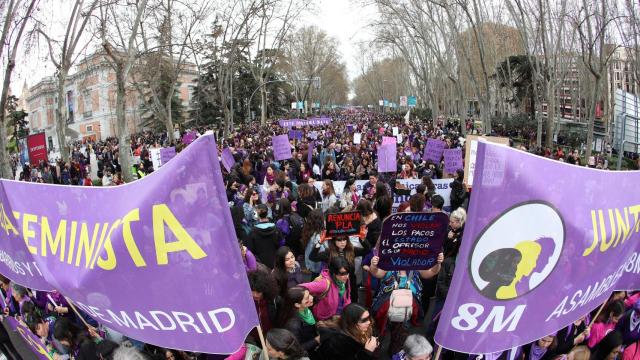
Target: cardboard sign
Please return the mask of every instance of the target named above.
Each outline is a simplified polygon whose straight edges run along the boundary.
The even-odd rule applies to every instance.
[[[27,138],[28,153],[30,164],[37,167],[40,161],[47,162],[48,160],[46,142],[46,137],[44,132],[38,134],[30,135]]]
[[[389,216],[384,220],[380,236],[379,254],[380,258],[378,267],[384,270],[419,270],[428,269],[436,265],[437,256],[441,252],[447,231],[448,217],[445,213],[409,213],[398,213]]]
[[[360,233],[361,221],[361,213],[357,211],[352,212],[330,213],[326,215],[326,237],[345,236],[354,235]]]
[[[499,144],[505,145],[509,146],[509,138],[503,137],[480,136],[476,135],[467,135],[465,142],[465,157],[464,178],[464,182],[468,187],[472,187],[477,154],[478,140],[481,138],[489,142]]]
[[[354,133],[353,142],[355,144],[360,144],[361,142],[362,134],[360,133]]]
[[[272,143],[274,155],[276,161],[286,160],[292,158],[291,147],[289,143],[288,135],[281,135],[277,136],[272,136]]]

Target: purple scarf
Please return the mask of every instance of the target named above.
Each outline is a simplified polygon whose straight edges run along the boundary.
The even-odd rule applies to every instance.
[[[531,345],[531,349],[529,355],[529,360],[538,360],[542,358],[546,352],[548,348],[542,348],[535,343]]]

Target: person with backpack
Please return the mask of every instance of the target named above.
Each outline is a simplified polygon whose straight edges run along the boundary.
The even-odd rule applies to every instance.
[[[440,253],[437,258],[437,264],[428,269],[407,271],[403,270],[386,271],[378,268],[379,256],[374,256],[371,260],[371,265],[369,271],[373,277],[380,279],[380,284],[371,309],[377,324],[380,336],[384,335],[386,329],[389,328],[391,337],[391,343],[389,347],[389,356],[400,351],[406,337],[409,321],[414,326],[418,326],[418,320],[422,315],[421,297],[422,289],[421,279],[431,279],[439,273],[445,255]]]
[[[281,235],[275,224],[270,221],[268,217],[269,211],[268,207],[263,204],[259,204],[256,208],[256,212],[258,216],[258,223],[252,227],[250,234],[247,240],[247,246],[259,261],[270,269],[272,269],[274,265],[276,252],[280,246]]]
[[[291,202],[288,199],[284,198],[278,201],[277,205],[276,218],[277,218],[276,225],[282,236],[280,243],[281,246],[285,245],[290,248],[296,258],[304,254],[301,240],[302,230],[304,226],[304,219],[298,214],[292,210]]]

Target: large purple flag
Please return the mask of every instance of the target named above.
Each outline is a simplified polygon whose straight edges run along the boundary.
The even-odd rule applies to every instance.
[[[397,172],[396,152],[396,148],[395,144],[385,144],[379,146],[377,151],[378,163],[378,172]]]
[[[287,135],[272,136],[272,143],[275,160],[279,161],[288,159],[292,158],[291,147],[289,140]]]
[[[188,145],[192,143],[197,137],[197,133],[196,131],[192,131],[190,132],[185,134],[182,139],[183,144]]]
[[[28,327],[11,316],[6,316],[3,321],[3,324],[16,350],[24,359],[47,360],[52,360],[53,358],[49,354],[46,346],[39,337],[32,332]]]
[[[458,148],[453,149],[445,149],[444,154],[445,172],[451,174],[455,173],[458,169],[462,169],[464,168],[462,156],[462,149]]]
[[[445,142],[437,139],[428,139],[425,147],[424,152],[423,158],[426,160],[430,160],[437,164],[440,162],[445,146]]]
[[[225,148],[224,150],[223,148],[221,155],[222,163],[225,168],[227,172],[231,172],[231,168],[232,170],[234,163],[235,165],[235,160],[231,151],[229,148]]]
[[[539,157],[503,146],[479,141],[473,189],[464,235],[453,278],[435,337],[437,343],[446,348],[467,353],[491,353],[526,344],[562,329],[602,304],[613,290],[640,289],[640,257],[638,252],[640,205],[640,193],[634,190],[640,182],[640,172],[611,172],[580,167]]]
[[[164,347],[207,353],[232,353],[240,347],[249,331],[257,325],[258,321],[227,202],[214,136],[206,135],[199,138],[171,161],[143,179],[118,187],[76,187],[9,181],[0,181],[1,254],[0,273],[23,285],[40,289],[57,289],[99,322],[134,339]]]

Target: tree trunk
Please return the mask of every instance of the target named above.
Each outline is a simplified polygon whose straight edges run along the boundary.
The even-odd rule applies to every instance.
[[[12,73],[15,66],[15,62],[13,59],[9,59],[5,73],[2,91],[0,98],[0,109],[4,109],[0,111],[0,177],[7,179],[14,179],[12,169],[9,160],[6,141],[7,137],[6,122],[6,107],[10,82]]]
[[[588,161],[590,156],[591,156],[594,138],[594,132],[595,112],[598,100],[600,89],[601,81],[601,76],[594,76],[595,78],[594,85],[592,93],[592,98],[590,103],[590,107],[588,115],[587,132],[586,146],[585,157],[585,161]]]
[[[165,128],[167,132],[168,138],[169,143],[173,142],[175,139],[173,131],[172,110],[172,101],[174,94],[174,90],[173,88],[169,90],[166,100],[165,98],[165,105],[166,115],[164,120]]]
[[[60,155],[65,163],[69,161],[69,152],[66,145],[66,136],[65,132],[67,126],[65,116],[65,99],[64,88],[67,76],[67,69],[61,68],[63,69],[59,69],[57,89],[58,95],[58,102],[56,110],[56,134]]]
[[[261,96],[261,124],[262,126],[266,125],[267,119],[267,99],[266,86],[262,85],[260,90]]]
[[[130,142],[130,136],[125,114],[125,98],[126,94],[125,89],[125,79],[123,73],[123,69],[120,63],[117,68],[117,72],[116,76],[117,80],[116,112],[118,135],[119,141],[118,145],[119,155],[119,163],[121,167],[123,180],[128,183],[134,181],[134,178],[132,172],[132,160],[130,154],[131,149]]]
[[[555,115],[557,107],[555,101],[555,87],[552,83],[552,81],[549,81],[547,94],[548,94],[548,101],[547,114],[548,114],[546,122],[546,131],[545,146],[551,148],[553,144],[553,127],[555,120]]]

